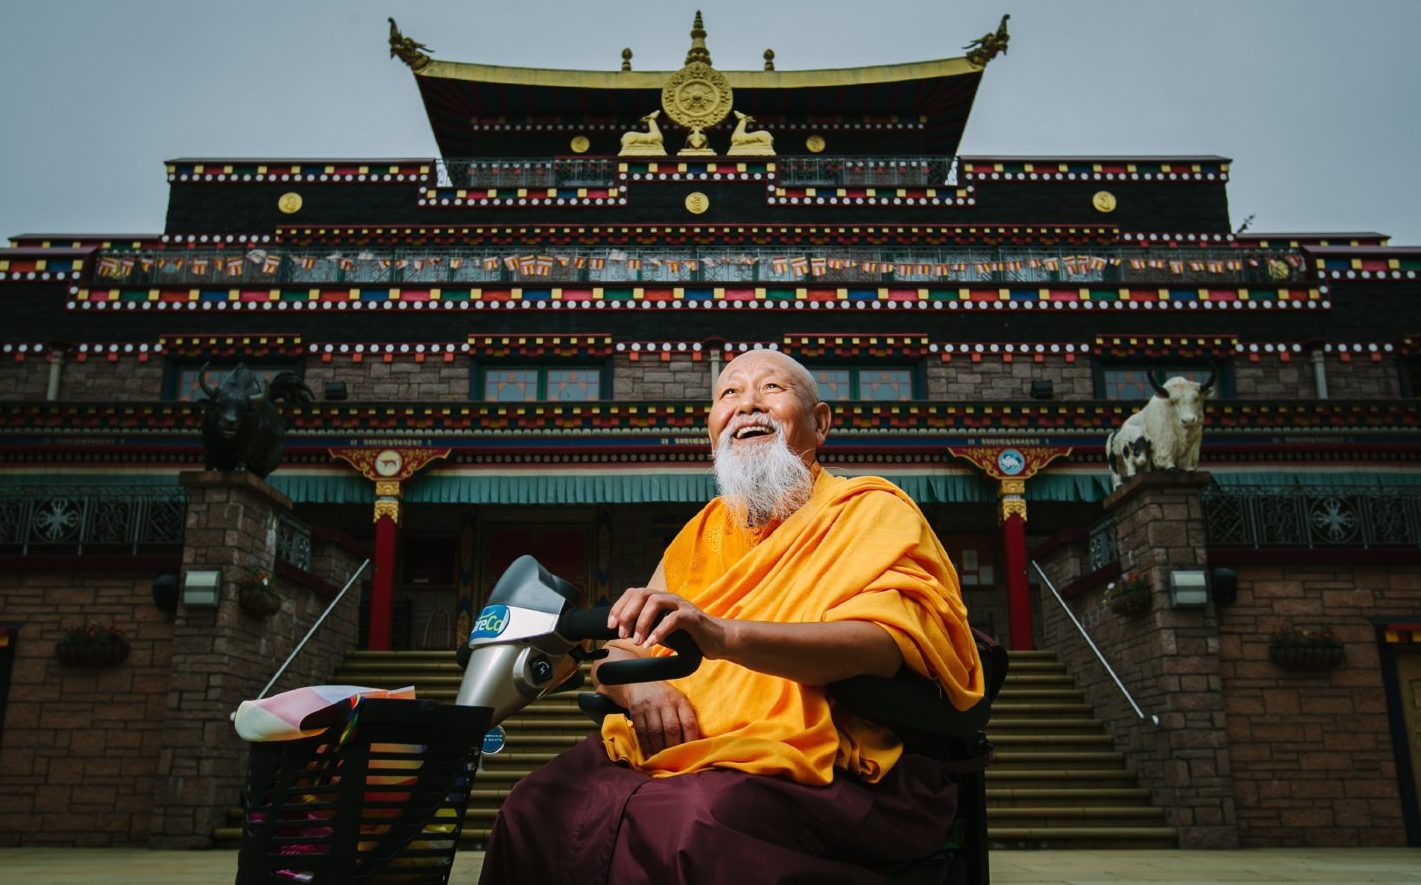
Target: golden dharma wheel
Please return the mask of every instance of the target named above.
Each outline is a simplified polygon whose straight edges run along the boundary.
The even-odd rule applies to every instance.
[[[280,212],[288,215],[298,213],[303,205],[303,200],[301,196],[294,192],[288,192],[283,194],[279,197],[277,205]]]
[[[819,153],[823,152],[826,146],[826,142],[823,136],[818,134],[811,134],[806,139],[805,143],[807,150],[813,153]]]
[[[686,65],[670,77],[663,88],[662,104],[667,116],[680,126],[693,130],[710,128],[721,122],[732,110],[733,92],[725,75],[706,64],[696,62]]]
[[[573,152],[579,154],[586,153],[590,147],[590,141],[585,135],[577,135],[572,138],[570,142],[570,147]]]
[[[1096,210],[1102,213],[1111,213],[1117,208],[1117,199],[1113,194],[1107,191],[1098,191],[1092,198],[1092,204]]]
[[[684,204],[687,211],[697,215],[702,214],[708,210],[710,203],[708,196],[701,192],[693,192],[685,198]]]

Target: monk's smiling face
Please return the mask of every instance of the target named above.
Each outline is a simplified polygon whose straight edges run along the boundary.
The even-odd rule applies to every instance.
[[[829,406],[819,400],[817,386],[808,371],[795,360],[776,351],[751,351],[729,362],[717,381],[708,422],[713,451],[721,445],[738,447],[765,445],[781,435],[786,445],[807,464],[814,462],[816,450],[825,440],[831,421]],[[731,434],[722,442],[721,436],[728,428]]]

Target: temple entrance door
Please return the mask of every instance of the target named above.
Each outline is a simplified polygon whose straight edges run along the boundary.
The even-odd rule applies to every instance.
[[[586,524],[572,524],[484,523],[478,560],[480,571],[475,612],[486,604],[488,596],[497,580],[514,559],[525,554],[532,555],[548,570],[576,586],[583,593],[585,605],[589,588],[592,584],[593,552],[593,527]]]
[[[1406,735],[1407,749],[1411,764],[1411,782],[1409,786],[1411,793],[1409,807],[1414,809],[1421,805],[1421,649],[1412,647],[1405,650],[1398,648],[1395,659],[1398,691]]]

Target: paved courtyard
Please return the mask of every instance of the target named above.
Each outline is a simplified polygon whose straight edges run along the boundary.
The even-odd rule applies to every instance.
[[[992,853],[993,885],[1103,885],[1107,883],[1156,883],[1226,885],[1230,883],[1323,883],[1330,885],[1358,885],[1362,883],[1421,883],[1421,851],[1410,849],[1300,849],[1197,852],[1173,850],[1114,851],[1002,851]],[[182,852],[157,852],[140,849],[84,849],[4,848],[0,850],[0,881],[49,885],[231,885],[235,878],[236,856],[234,851]],[[459,885],[475,882],[482,859],[481,851],[460,853],[451,881]]]

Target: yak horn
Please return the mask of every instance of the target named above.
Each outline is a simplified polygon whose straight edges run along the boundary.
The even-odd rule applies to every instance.
[[[1212,388],[1215,383],[1216,377],[1215,371],[1211,369],[1210,373],[1204,381],[1200,385],[1200,393],[1203,394],[1208,392]]]
[[[197,381],[201,390],[206,397],[211,400],[216,400],[215,392],[209,387],[206,381],[206,375],[210,366],[210,361],[204,363],[198,374]]]
[[[1147,376],[1157,396],[1167,399],[1169,398],[1169,393],[1165,388],[1162,381],[1157,379],[1155,370],[1152,369],[1147,371]]]
[[[266,386],[259,378],[253,377],[253,383],[255,392],[250,394],[248,398],[253,401],[259,401],[265,398],[266,394]]]

